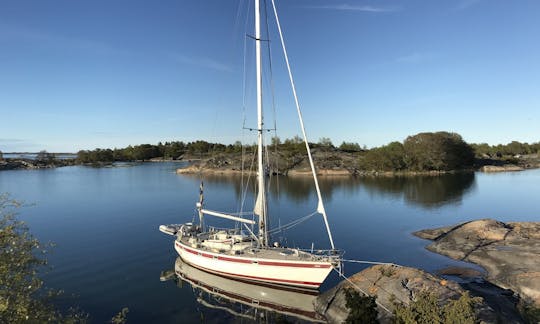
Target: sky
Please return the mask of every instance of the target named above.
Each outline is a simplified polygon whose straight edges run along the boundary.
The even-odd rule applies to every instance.
[[[245,128],[255,127],[254,41],[245,35],[253,35],[252,0],[0,0],[0,152],[76,152],[83,149],[122,147],[146,143],[204,140],[223,143],[254,142],[254,134]],[[325,136],[337,145],[345,141],[373,147],[404,139],[419,132],[446,131],[459,133],[468,143],[504,144],[514,140],[531,143],[540,141],[540,0],[474,0],[437,1],[429,0],[378,0],[276,0],[309,140],[315,142]],[[264,61],[265,127],[276,128],[276,135],[283,139],[300,133],[275,24],[269,11],[268,34],[264,32]]]

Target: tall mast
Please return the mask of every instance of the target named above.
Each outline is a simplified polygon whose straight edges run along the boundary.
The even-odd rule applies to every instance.
[[[258,193],[256,202],[254,212],[259,215],[259,236],[260,244],[264,246],[268,246],[267,214],[267,209],[265,187],[265,171],[263,161],[263,149],[264,145],[263,136],[263,127],[262,94],[262,80],[261,57],[261,48],[260,15],[260,0],[255,0],[255,24],[256,70],[257,105],[258,127],[257,126],[258,136]]]

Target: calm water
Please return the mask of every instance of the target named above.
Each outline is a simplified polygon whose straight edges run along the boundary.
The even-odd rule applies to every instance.
[[[122,165],[112,168],[67,167],[49,170],[0,171],[0,192],[10,192],[12,197],[33,204],[20,210],[20,217],[27,222],[35,236],[42,241],[51,241],[57,245],[49,256],[52,268],[45,276],[48,286],[66,291],[60,306],[78,305],[91,314],[93,321],[99,323],[107,321],[123,307],[129,307],[129,322],[200,322],[202,318],[207,322],[234,321],[235,317],[228,312],[206,307],[198,303],[190,285],[185,284],[180,288],[172,281],[160,282],[160,272],[174,268],[176,257],[171,238],[159,232],[157,228],[160,224],[190,221],[195,214],[194,205],[198,195],[199,178],[174,174],[177,163],[147,163],[136,165]],[[459,263],[425,250],[426,241],[413,237],[410,232],[420,229],[448,225],[476,218],[492,218],[504,221],[540,221],[540,205],[537,200],[540,190],[540,169],[516,173],[486,174],[462,174],[432,177],[347,179],[343,178],[320,179],[336,244],[346,251],[346,257],[352,259],[386,261],[432,270]],[[270,195],[273,224],[284,223],[312,212],[316,206],[315,194],[310,179],[281,179],[274,181]],[[242,195],[239,178],[205,178],[205,201],[208,208],[229,211],[238,211]],[[316,216],[308,221],[276,237],[290,245],[328,247],[322,219]],[[346,265],[346,273],[351,274],[363,268],[357,265]],[[334,274],[322,289],[327,289],[339,281]],[[253,196],[247,195],[246,201],[252,204]]]

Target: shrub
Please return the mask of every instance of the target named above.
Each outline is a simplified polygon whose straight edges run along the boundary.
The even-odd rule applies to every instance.
[[[345,323],[378,323],[377,316],[378,315],[377,306],[375,301],[375,297],[367,296],[361,296],[359,293],[352,289],[345,289],[346,306],[349,310],[349,313]]]

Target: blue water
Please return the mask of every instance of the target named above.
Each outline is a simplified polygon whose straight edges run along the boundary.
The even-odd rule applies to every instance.
[[[160,271],[172,269],[176,258],[171,238],[157,231],[159,224],[191,221],[194,215],[200,179],[196,176],[177,175],[173,172],[182,163],[144,163],[135,165],[123,164],[110,168],[95,168],[78,166],[41,170],[0,171],[0,192],[9,192],[13,198],[24,201],[29,205],[21,209],[19,217],[26,222],[35,236],[42,242],[53,242],[57,245],[48,256],[51,268],[44,276],[47,286],[66,291],[59,303],[60,308],[78,305],[90,314],[94,323],[106,322],[124,306],[130,309],[128,320],[133,323],[156,322],[200,322],[202,317],[208,322],[232,320],[231,315],[199,305],[189,284],[179,288],[172,282],[159,282]],[[428,242],[412,236],[411,232],[421,229],[449,225],[473,219],[491,218],[503,221],[540,221],[540,205],[537,200],[540,192],[540,169],[522,172],[491,174],[474,173],[429,177],[391,178],[322,178],[321,185],[336,245],[346,251],[346,258],[392,262],[421,268],[431,271],[460,263],[423,249]],[[277,225],[311,213],[316,207],[316,197],[310,179],[299,178],[293,179],[273,179],[269,207],[273,215],[272,224]],[[205,182],[205,200],[207,208],[238,212],[242,195],[239,179],[234,177],[206,177]],[[273,238],[292,246],[325,248],[329,246],[322,219],[317,215],[300,225]],[[351,274],[362,269],[361,265],[346,265],[346,273]],[[321,289],[327,289],[339,281],[334,274]],[[246,197],[247,206],[253,202],[253,196],[249,193]]]

